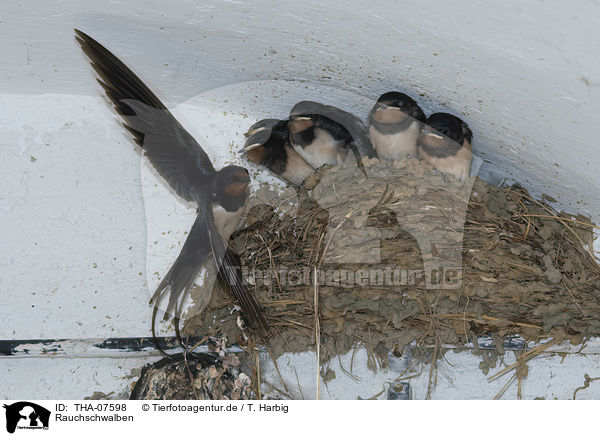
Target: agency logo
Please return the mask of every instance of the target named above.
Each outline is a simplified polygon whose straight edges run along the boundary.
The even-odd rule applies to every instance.
[[[10,433],[14,433],[16,429],[48,429],[50,416],[51,412],[45,408],[34,403],[22,401],[8,405],[4,404],[6,419],[6,430]]]

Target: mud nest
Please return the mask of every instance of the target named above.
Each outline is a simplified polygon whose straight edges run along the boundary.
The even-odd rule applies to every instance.
[[[358,344],[366,347],[373,359],[372,366],[383,362],[390,351],[400,353],[404,346],[414,341],[420,346],[462,345],[483,335],[491,335],[500,345],[503,338],[516,335],[535,342],[549,337],[578,344],[586,338],[600,335],[600,271],[592,250],[594,224],[584,217],[560,213],[545,201],[534,199],[520,186],[494,187],[475,177],[463,182],[444,176],[422,161],[411,159],[391,163],[374,159],[365,161],[365,174],[353,165],[320,169],[300,190],[260,187],[247,216],[246,226],[231,239],[240,254],[249,285],[264,308],[273,331],[269,339],[254,337],[248,329],[240,328],[233,302],[225,291],[214,292],[207,311],[188,320],[186,333],[201,336],[226,336],[230,343],[266,344],[272,356],[315,349],[318,337],[322,360],[350,350]]]
[[[170,399],[177,400],[228,400],[249,399],[251,395],[251,379],[241,370],[242,364],[238,356],[232,353],[225,353],[213,364],[209,364],[189,354],[185,356],[180,353],[143,367],[141,374],[130,395],[130,399],[145,400]]]

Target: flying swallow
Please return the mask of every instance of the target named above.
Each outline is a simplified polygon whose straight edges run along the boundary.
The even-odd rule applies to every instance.
[[[425,115],[417,103],[408,95],[398,92],[388,92],[381,95],[369,114],[369,135],[372,143],[380,159],[400,160],[409,156],[417,157],[417,145],[422,125],[425,120]]]
[[[153,166],[177,194],[186,200],[196,202],[198,209],[197,217],[176,260],[159,285],[149,303],[155,304],[152,322],[152,333],[155,338],[154,322],[159,303],[168,296],[168,301],[165,318],[173,317],[177,335],[182,346],[178,328],[182,310],[180,303],[189,291],[198,273],[206,261],[214,261],[220,276],[225,282],[242,308],[249,322],[268,332],[268,325],[254,296],[246,287],[242,279],[239,256],[228,246],[229,237],[238,224],[248,193],[249,175],[245,168],[237,166],[228,166],[216,171],[207,154],[189,132],[182,126],[154,93],[123,63],[103,46],[86,34],[75,29],[77,41],[91,61],[92,66],[99,76],[98,80],[117,112],[124,120],[123,126],[131,133],[136,144],[140,146]]]
[[[325,164],[336,165],[346,160],[349,150],[353,153],[359,166],[362,168],[362,157],[376,157],[375,153],[368,138],[365,126],[359,118],[354,115],[335,107],[312,101],[301,101],[292,108],[289,119],[289,137],[292,145],[299,155],[315,168],[318,168]]]
[[[456,116],[446,113],[434,113],[428,117],[422,130],[419,145],[419,157],[431,164],[443,173],[453,175],[463,181],[469,177],[472,159],[472,149],[471,144],[473,133],[465,122]]]
[[[296,186],[301,185],[304,180],[314,172],[314,168],[303,159],[292,147],[289,140],[288,124],[287,120],[266,119],[258,122],[251,126],[247,134],[249,136],[244,146],[239,152],[246,155],[248,160],[258,165],[264,166],[277,175],[287,181]]]

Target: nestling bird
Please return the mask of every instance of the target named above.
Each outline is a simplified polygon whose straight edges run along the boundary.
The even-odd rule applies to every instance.
[[[372,143],[380,159],[399,160],[409,156],[417,157],[417,145],[422,125],[425,120],[425,115],[417,103],[408,95],[398,92],[388,92],[381,95],[369,114],[369,135]]]
[[[289,120],[289,133],[290,143],[300,156],[316,169],[326,164],[338,165],[347,159],[349,150],[353,153],[358,164],[362,168],[362,157],[374,157],[375,153],[370,143],[363,123],[355,116],[338,108],[312,101],[303,101],[296,104],[291,110]]]
[[[248,160],[258,165],[266,167],[275,174],[294,185],[299,186],[308,177],[314,172],[314,168],[303,159],[292,147],[289,139],[288,120],[265,119],[258,122],[253,125],[246,134],[248,138],[240,153],[244,154]]]
[[[461,180],[467,179],[470,173],[472,158],[472,150],[471,143],[473,134],[466,122],[455,116],[447,113],[434,113],[427,118],[426,123],[422,130],[419,145],[419,157],[431,164],[443,173],[452,175]]]
[[[176,260],[159,285],[150,302],[155,305],[153,316],[152,331],[155,338],[154,323],[159,303],[168,296],[168,301],[165,318],[173,317],[177,335],[181,343],[178,329],[182,311],[181,302],[190,289],[205,262],[210,261],[214,262],[220,275],[234,295],[251,325],[267,331],[268,326],[260,307],[252,293],[246,287],[242,279],[239,256],[228,246],[229,237],[240,221],[240,216],[248,196],[249,175],[245,168],[237,166],[227,166],[217,171],[200,145],[183,127],[154,93],[123,63],[103,46],[86,34],[75,29],[77,41],[91,61],[92,66],[100,77],[98,81],[118,113],[124,120],[123,126],[128,130],[154,167],[179,196],[188,201],[194,201],[198,207],[196,219]]]

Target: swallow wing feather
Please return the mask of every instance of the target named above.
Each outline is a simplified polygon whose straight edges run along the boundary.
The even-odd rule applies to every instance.
[[[144,149],[145,154],[158,172],[180,196],[187,200],[195,200],[195,193],[206,180],[208,176],[214,174],[215,170],[207,154],[193,137],[176,119],[161,101],[129,68],[107,49],[88,35],[76,29],[76,38],[85,53],[91,59],[91,64],[100,77],[98,81],[118,112],[124,120],[124,125],[132,134],[136,143]]]
[[[209,257],[212,249],[207,214],[200,212],[197,217],[178,256],[170,269],[158,286],[150,301],[156,305],[168,294],[169,298],[168,303],[165,314],[180,318],[181,307],[180,303],[182,299],[181,297],[187,294],[201,268]],[[205,286],[209,293],[212,286]]]

